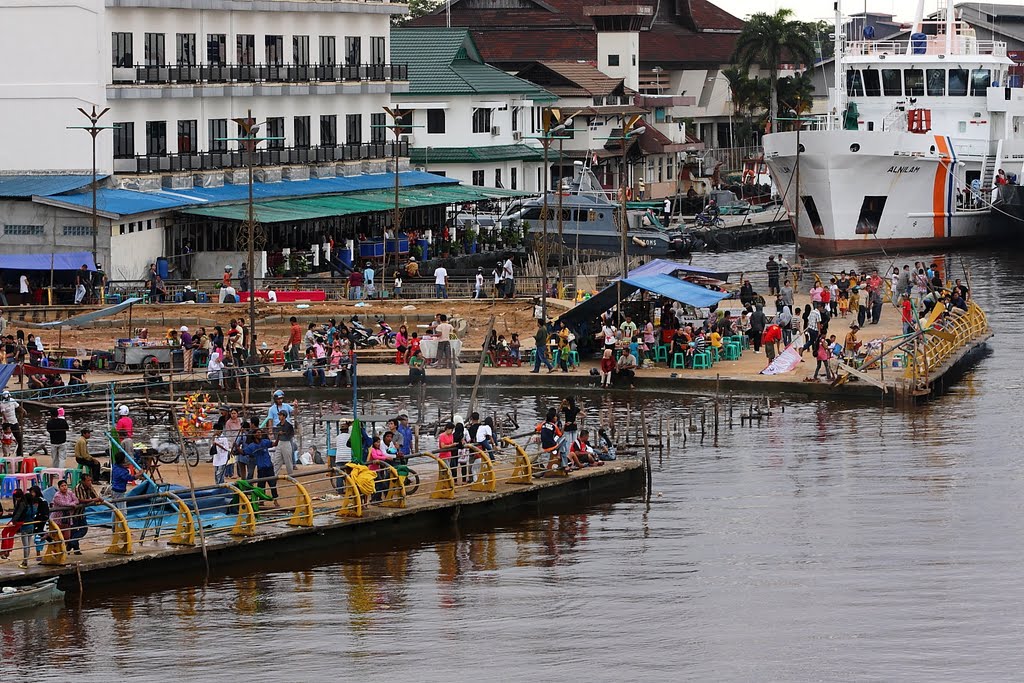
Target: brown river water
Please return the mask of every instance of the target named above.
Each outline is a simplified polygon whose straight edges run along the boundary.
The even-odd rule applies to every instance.
[[[790,397],[761,425],[723,427],[718,447],[673,433],[671,451],[654,459],[653,494],[538,510],[519,518],[443,529],[216,572],[205,586],[201,575],[135,581],[90,590],[50,609],[0,617],[0,681],[167,681],[169,674],[198,681],[279,680],[689,680],[712,681],[825,680],[1019,680],[1024,663],[1020,642],[1024,632],[1024,547],[1019,527],[1024,469],[1016,459],[1024,434],[1020,339],[1024,257],[1001,250],[964,254],[977,298],[997,332],[986,357],[941,399],[911,410]],[[634,395],[630,408],[661,416],[673,430],[709,405],[708,396]],[[489,389],[483,398],[486,412],[516,407],[524,425],[558,399],[557,393],[503,395]],[[695,264],[761,270],[769,249],[695,258]],[[890,264],[881,256],[815,264],[834,268]],[[582,403],[594,415],[604,404],[600,394],[585,394]],[[623,422],[627,397],[619,394],[612,409]],[[959,277],[960,257],[950,257],[950,273]]]

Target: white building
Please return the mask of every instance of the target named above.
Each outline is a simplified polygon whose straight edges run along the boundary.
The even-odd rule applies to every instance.
[[[164,195],[245,182],[244,155],[239,151],[237,119],[251,114],[261,124],[257,180],[268,182],[383,172],[395,150],[386,140],[384,105],[408,88],[405,65],[390,65],[390,18],[407,11],[406,5],[377,0],[48,0],[44,3],[0,0],[0,61],[10,66],[0,74],[0,124],[7,133],[0,149],[0,174],[83,174],[92,171],[92,149],[89,133],[71,128],[89,124],[78,108],[108,110],[101,120],[96,149],[96,166],[101,176],[116,174],[101,189],[101,227],[95,254],[113,276],[134,277],[161,253],[172,257],[177,246],[164,232],[171,220],[158,202],[137,202],[140,213],[126,214],[112,188]],[[25,218],[27,198],[9,194],[0,201],[0,224],[42,230],[41,244],[60,242],[68,216],[34,207],[35,218]],[[37,203],[82,212],[82,202],[52,197]],[[20,248],[6,240],[5,251]],[[88,225],[89,215],[73,222]]]
[[[408,114],[405,122],[409,127],[403,136],[409,142],[411,163],[418,168],[455,178],[476,186],[516,190],[537,191],[541,187],[538,180],[542,159],[537,123],[542,108],[556,101],[556,96],[531,83],[483,63],[476,45],[466,29],[418,28],[392,30],[392,58],[408,65],[410,86],[407,93],[395,97],[395,105]]]

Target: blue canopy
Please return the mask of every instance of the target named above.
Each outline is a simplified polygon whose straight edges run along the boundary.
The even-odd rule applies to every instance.
[[[578,321],[596,318],[603,312],[614,306],[620,291],[622,299],[626,299],[634,293],[641,290],[648,291],[697,308],[708,307],[731,296],[727,293],[708,289],[699,285],[684,281],[670,275],[662,274],[641,276],[632,276],[622,280],[621,284],[613,283],[594,296],[582,302],[561,316],[558,320],[571,321]]]
[[[675,273],[684,273],[703,276],[723,281],[728,281],[729,273],[725,271],[717,271],[712,269],[695,266],[680,262],[667,259],[655,259],[650,262],[640,266],[630,271],[626,277],[631,277],[661,274],[671,275]]]
[[[0,391],[4,388],[16,370],[18,366],[12,363],[13,364],[0,364]]]
[[[63,252],[59,253],[13,254],[0,254],[0,269],[17,270],[73,270],[79,270],[84,263],[90,271],[96,271],[96,266],[91,252]]]

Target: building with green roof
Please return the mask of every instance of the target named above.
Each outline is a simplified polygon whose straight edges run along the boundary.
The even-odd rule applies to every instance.
[[[393,28],[391,32],[391,61],[408,64],[409,92],[392,95],[395,106],[403,112],[412,166],[483,187],[538,191],[541,185],[542,152],[536,138],[542,108],[556,101],[558,97],[535,84],[484,63],[468,29],[431,28]]]

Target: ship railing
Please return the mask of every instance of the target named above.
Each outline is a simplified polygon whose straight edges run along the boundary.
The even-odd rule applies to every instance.
[[[224,483],[185,488],[162,483],[149,493],[125,496],[109,495],[79,516],[56,505],[53,511],[72,516],[69,524],[40,523],[29,543],[40,564],[59,567],[80,562],[101,561],[102,555],[127,555],[165,551],[169,546],[202,547],[212,537],[241,539],[282,534],[290,527],[309,527],[337,523],[339,517],[368,518],[386,516],[389,509],[409,507],[440,499],[471,499],[474,495],[532,483],[536,469],[548,466],[550,454],[541,449],[534,431],[499,438],[490,450],[473,444],[455,453],[414,449],[406,464],[388,463],[368,483],[363,465],[342,463],[296,467],[290,472],[278,461],[277,475],[245,479],[227,479]],[[192,478],[208,482],[212,475],[210,463],[201,463],[190,472]],[[69,485],[77,484],[78,472],[68,471]],[[189,467],[185,463],[160,466],[165,469]],[[14,546],[12,555],[18,559],[22,548]]]
[[[929,55],[940,55],[946,53],[945,36],[930,36],[924,40],[897,40],[851,41],[846,43],[845,56],[904,55],[924,54]],[[951,55],[975,56],[980,55],[1007,56],[1007,44],[1003,41],[978,40],[968,35],[958,35],[953,37]]]
[[[978,305],[971,301],[966,310],[952,308],[948,309],[942,304],[938,304],[929,315],[923,343],[919,344],[906,354],[904,377],[908,379],[927,377],[929,372],[946,364],[967,345],[990,330],[986,314]],[[947,309],[951,314],[942,322],[941,329],[932,326]],[[930,333],[928,328],[937,329],[936,333]]]

